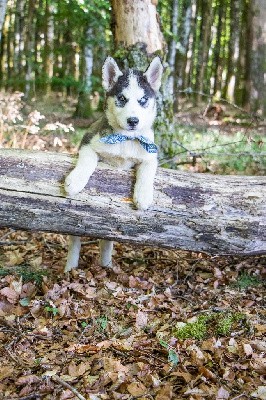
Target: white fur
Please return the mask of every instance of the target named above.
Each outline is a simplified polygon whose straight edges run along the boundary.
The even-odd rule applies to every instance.
[[[73,171],[67,177],[65,183],[65,189],[68,195],[73,196],[80,192],[84,188],[95,169],[99,158],[117,168],[127,169],[137,166],[136,181],[133,198],[134,202],[138,209],[146,210],[152,204],[153,198],[153,184],[157,166],[157,157],[156,153],[149,153],[142,147],[138,141],[130,140],[121,143],[113,144],[106,144],[99,141],[99,133],[92,138],[89,144],[83,145],[80,150],[77,164]],[[129,85],[121,91],[127,100],[127,102],[124,107],[117,107],[115,97],[108,96],[106,114],[109,123],[115,132],[128,135],[133,137],[142,135],[154,142],[154,133],[152,127],[156,114],[156,107],[155,98],[149,98],[145,108],[140,105],[139,101],[144,95],[144,91],[138,84],[136,77],[132,72],[129,78]],[[109,56],[103,67],[103,87],[108,91],[112,88],[122,74],[114,60]],[[151,63],[145,74],[148,81],[154,90],[158,90],[161,82],[162,66],[159,58],[157,56]],[[77,267],[80,248],[80,239],[71,237],[69,250],[65,272]],[[100,264],[103,266],[111,266],[111,260],[113,243],[109,241],[103,240],[100,243]],[[137,117],[139,122],[135,130],[129,129],[127,119],[133,117]]]
[[[68,175],[65,181],[65,189],[68,195],[74,196],[80,192],[86,185],[90,177],[96,168],[98,160],[98,156],[92,148],[88,145],[89,146],[82,146],[80,150],[77,164],[73,171]]]
[[[65,272],[71,271],[71,269],[76,268],[77,268],[79,259],[80,250],[81,246],[81,242],[79,237],[71,236],[69,236],[69,247],[68,251],[67,262],[65,268]]]
[[[101,239],[99,244],[100,246],[100,265],[104,267],[111,267],[112,265],[112,259],[113,243],[112,241],[102,240]]]
[[[151,127],[154,121],[156,114],[156,103],[154,98],[149,98],[146,108],[143,108],[138,102],[144,95],[144,90],[138,86],[137,78],[132,74],[129,80],[129,86],[122,91],[122,93],[128,101],[125,106],[120,108],[116,106],[114,97],[109,97],[107,100],[107,106],[106,115],[110,124],[114,129],[115,131],[134,136],[140,135],[144,135],[152,140],[154,135]],[[129,131],[127,119],[131,117],[136,117],[140,120],[137,126],[137,130]]]
[[[114,85],[119,77],[120,76],[124,74],[119,70],[118,66],[112,57],[107,57],[103,66],[102,71],[102,83],[103,87],[106,91],[110,91],[110,90]]]

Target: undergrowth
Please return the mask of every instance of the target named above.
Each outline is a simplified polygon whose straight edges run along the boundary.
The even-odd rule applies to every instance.
[[[212,313],[208,313],[200,315],[195,321],[186,323],[179,326],[174,330],[174,335],[179,339],[187,339],[191,338],[200,340],[208,337],[217,336],[229,336],[232,332],[243,329],[248,330],[248,322],[246,317],[243,313],[227,311],[227,312]]]
[[[48,275],[48,271],[44,270],[36,270],[26,264],[25,264],[14,267],[6,268],[0,268],[0,276],[14,275],[22,278],[23,283],[31,281],[35,283],[38,286],[40,286],[43,280],[43,277]]]
[[[244,130],[233,130],[229,133],[225,132],[221,129],[215,130],[211,128],[177,124],[174,128],[174,133],[165,135],[163,138],[158,137],[158,143],[161,143],[161,158],[160,165],[168,168],[177,169],[192,170],[196,172],[207,172],[223,174],[243,174],[247,175],[254,174],[263,175],[266,171],[266,163],[265,159],[266,145],[265,139],[254,130],[250,131],[248,135]]]

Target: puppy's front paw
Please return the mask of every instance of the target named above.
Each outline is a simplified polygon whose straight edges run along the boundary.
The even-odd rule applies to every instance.
[[[78,194],[86,185],[88,181],[87,177],[84,177],[78,170],[74,169],[67,177],[65,181],[65,189],[66,193],[70,196],[74,196]]]
[[[133,199],[134,202],[137,208],[141,210],[145,210],[149,208],[151,205],[153,201],[153,189],[149,190],[142,188],[135,188]]]

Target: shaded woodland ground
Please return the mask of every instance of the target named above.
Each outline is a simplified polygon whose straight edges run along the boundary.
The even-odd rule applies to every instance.
[[[266,399],[266,323],[265,290],[266,260],[264,256],[250,257],[214,257],[182,251],[173,251],[116,244],[113,269],[99,268],[97,243],[93,238],[84,240],[79,269],[67,275],[63,274],[67,248],[67,237],[60,235],[23,232],[5,229],[0,231],[0,344],[0,399],[116,399],[191,399]],[[54,100],[49,106],[33,103],[16,112],[25,116],[18,130],[9,122],[10,131],[2,137],[2,147],[19,147],[45,150],[75,152],[80,138],[89,121],[70,119],[74,104],[67,102],[60,108]],[[230,112],[225,109],[226,116],[209,114],[204,117],[202,109],[180,115],[184,135],[181,143],[185,148],[185,133],[193,130],[193,135],[207,136],[210,126],[219,126],[219,135],[234,139],[236,131],[245,134],[247,144],[253,143],[255,131],[257,154],[263,155],[264,126],[262,122],[257,126],[240,120],[237,126],[235,114],[229,122]],[[215,172],[228,172],[220,161],[206,163],[203,156],[195,159],[188,151],[185,162],[169,153],[170,164],[193,171],[205,171],[215,167]],[[239,172],[237,164],[230,173],[265,173],[265,164],[261,156],[250,159]],[[45,120],[32,113],[35,107],[47,115]],[[43,129],[47,124],[58,125],[57,131]],[[76,133],[72,132],[70,124],[75,127]]]

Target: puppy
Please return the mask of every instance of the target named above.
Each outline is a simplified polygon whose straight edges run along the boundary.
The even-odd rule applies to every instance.
[[[154,142],[153,122],[156,116],[156,93],[160,88],[163,69],[159,56],[154,58],[145,72],[133,69],[122,72],[113,58],[108,57],[104,63],[102,71],[102,84],[106,92],[105,113],[101,118],[92,124],[83,138],[80,146],[78,160],[75,168],[67,177],[65,181],[65,189],[67,194],[72,197],[79,193],[86,185],[97,166],[98,160],[120,169],[136,168],[136,181],[134,189],[133,201],[138,209],[145,210],[153,203],[153,184],[157,166],[157,148]],[[71,236],[65,272],[77,267],[81,245],[79,237]],[[113,241],[100,240],[100,266],[111,266]]]

